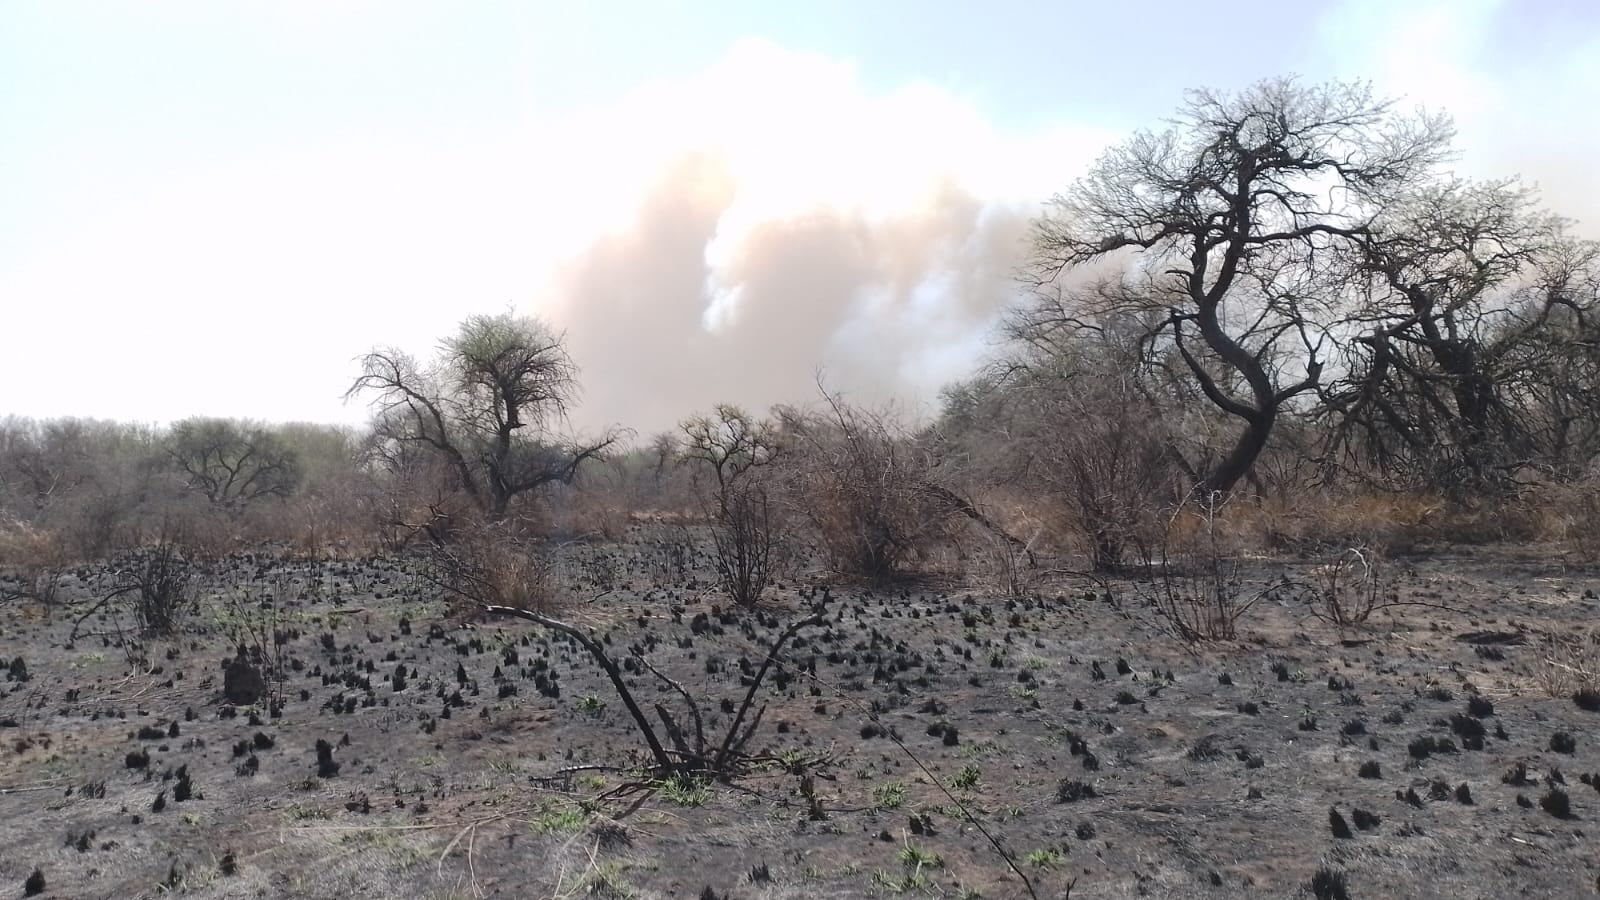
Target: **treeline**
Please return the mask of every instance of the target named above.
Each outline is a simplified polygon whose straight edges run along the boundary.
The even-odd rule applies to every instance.
[[[562,337],[537,318],[471,316],[427,360],[379,347],[362,359],[348,394],[373,406],[365,430],[194,419],[163,429],[84,421],[0,422],[0,563],[93,559],[164,536],[213,553],[266,540],[309,554],[391,552],[420,541],[438,547],[481,533],[614,537],[637,518],[706,524],[728,593],[751,603],[783,568],[812,552],[835,571],[874,579],[936,566],[982,567],[1014,589],[1049,556],[1103,572],[1161,561],[1197,535],[1271,549],[1484,540],[1542,541],[1593,558],[1600,546],[1600,252],[1518,180],[1466,181],[1449,168],[1453,130],[1446,117],[1398,109],[1357,83],[1310,86],[1279,78],[1231,95],[1195,91],[1167,130],[1137,133],[1046,206],[1035,224],[1022,300],[1008,314],[1001,351],[971,378],[949,387],[933,420],[912,423],[824,390],[814,402],[760,413],[720,406],[642,442],[622,429],[582,436],[565,427],[581,379]]]

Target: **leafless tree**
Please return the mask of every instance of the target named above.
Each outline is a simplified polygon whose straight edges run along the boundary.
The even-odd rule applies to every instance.
[[[1084,178],[1053,199],[1046,214],[1036,221],[1030,272],[1042,303],[1058,312],[1063,327],[1075,327],[1109,314],[1148,322],[1147,343],[1172,351],[1207,401],[1239,425],[1232,447],[1201,478],[1201,491],[1230,491],[1251,470],[1284,410],[1318,386],[1330,331],[1345,316],[1346,292],[1333,266],[1334,253],[1367,235],[1376,216],[1445,157],[1453,130],[1445,117],[1401,114],[1362,84],[1303,85],[1293,79],[1272,79],[1235,94],[1195,90],[1167,131],[1142,132],[1107,152]],[[1090,285],[1097,264],[1110,265],[1126,273]]]
[[[695,476],[712,535],[719,576],[731,599],[741,606],[757,603],[772,578],[776,543],[780,540],[781,518],[759,469],[771,462],[779,445],[774,424],[755,418],[734,405],[718,405],[711,416],[696,416],[682,423],[683,439],[680,459],[696,468]]]
[[[1359,451],[1385,473],[1416,485],[1452,492],[1505,488],[1517,468],[1558,463],[1577,444],[1595,452],[1593,439],[1580,433],[1599,411],[1590,391],[1574,390],[1573,373],[1593,372],[1600,359],[1600,323],[1595,322],[1600,250],[1566,236],[1566,222],[1539,207],[1534,192],[1514,179],[1479,183],[1448,178],[1410,191],[1380,217],[1352,248],[1350,281],[1359,287],[1361,304],[1354,318],[1347,377],[1330,382],[1323,394],[1335,421],[1331,436],[1335,457]]]
[[[193,418],[175,423],[167,437],[167,452],[191,489],[199,491],[213,504],[232,509],[266,497],[288,497],[302,480],[298,455],[266,428],[226,419]]]
[[[577,367],[565,349],[563,338],[538,319],[503,314],[467,318],[456,335],[443,342],[438,360],[426,370],[408,355],[395,349],[374,350],[361,359],[362,373],[347,392],[347,398],[369,392],[376,395],[374,429],[385,457],[398,459],[409,449],[420,449],[443,462],[452,479],[452,487],[466,494],[489,519],[503,519],[514,498],[548,485],[571,482],[583,464],[603,457],[619,438],[614,432],[591,440],[562,438],[554,433],[577,389]]]

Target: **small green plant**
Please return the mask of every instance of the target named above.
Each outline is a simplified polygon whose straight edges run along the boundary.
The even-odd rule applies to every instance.
[[[580,879],[577,893],[583,896],[598,897],[607,900],[631,900],[638,895],[637,889],[627,882],[623,875],[626,869],[625,863],[613,862],[595,863]]]
[[[577,804],[551,804],[541,808],[540,813],[531,823],[532,830],[539,834],[550,835],[575,834],[583,830],[588,820],[588,816]]]
[[[1010,692],[1014,699],[1027,703],[1036,703],[1038,694],[1036,689],[1026,687],[1020,684],[1016,684],[1011,687]]]
[[[873,793],[874,807],[878,809],[897,809],[905,802],[906,788],[902,782],[887,782],[874,788]]]
[[[703,780],[683,775],[675,775],[661,782],[659,789],[662,797],[668,801],[682,807],[701,807],[710,800],[713,794],[711,786]]]
[[[317,819],[327,819],[331,817],[327,810],[319,807],[309,807],[293,804],[285,812],[286,817],[292,821],[301,821]]]
[[[606,701],[596,695],[587,695],[579,699],[577,706],[580,711],[592,715],[598,715],[606,709]]]
[[[980,777],[980,770],[975,764],[968,764],[951,777],[950,784],[952,788],[966,790],[972,789],[978,784]]]
[[[978,742],[962,744],[957,754],[964,759],[984,759],[999,752],[999,746],[995,741],[986,740]]]
[[[1065,861],[1065,855],[1055,848],[1042,848],[1030,852],[1025,859],[1028,865],[1035,868],[1052,868],[1062,865]]]
[[[942,868],[944,864],[943,857],[937,853],[907,842],[903,844],[899,852],[898,857],[902,865],[912,869],[933,868]]]
[[[919,871],[914,871],[896,875],[883,870],[876,870],[871,877],[871,882],[877,888],[887,893],[898,894],[931,889],[932,885],[931,881]]]

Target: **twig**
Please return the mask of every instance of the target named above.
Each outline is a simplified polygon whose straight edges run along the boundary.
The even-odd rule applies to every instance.
[[[797,621],[784,631],[774,643],[762,665],[756,674],[718,752],[715,762],[718,771],[722,770],[730,750],[735,749],[748,740],[749,731],[735,741],[742,723],[766,674],[775,661],[784,644],[802,629],[825,621],[825,614],[819,609],[806,618]]]
[[[648,720],[637,704],[622,677],[620,669],[599,644],[576,628],[563,622],[533,611],[510,606],[484,605],[485,612],[496,615],[507,615],[531,621],[574,639],[601,665],[639,729],[660,769],[664,772],[674,771],[675,767]]]

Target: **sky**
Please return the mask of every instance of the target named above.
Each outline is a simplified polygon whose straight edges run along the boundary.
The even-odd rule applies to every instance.
[[[565,333],[584,388],[571,425],[587,431],[618,423],[646,436],[721,401],[757,408],[814,398],[817,378],[865,403],[894,399],[915,413],[993,350],[996,317],[1022,294],[1011,273],[1024,255],[1028,221],[1110,144],[1173,113],[1188,88],[1237,89],[1263,77],[1370,79],[1380,94],[1455,115],[1463,175],[1519,175],[1542,186],[1546,203],[1600,237],[1600,4],[1564,0],[1262,3],[892,0],[424,3],[395,0],[236,2],[0,0],[0,415],[88,417],[158,423],[199,415],[360,424],[368,408],[342,399],[364,351],[390,345],[426,358],[466,315],[512,311],[541,316]]]

